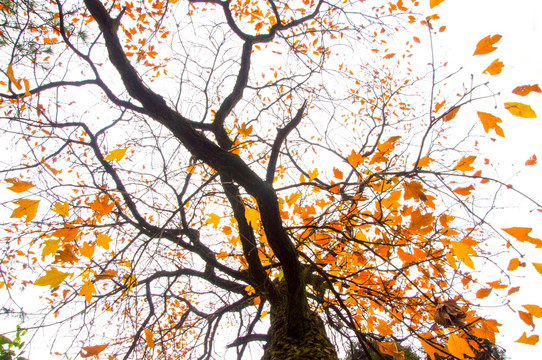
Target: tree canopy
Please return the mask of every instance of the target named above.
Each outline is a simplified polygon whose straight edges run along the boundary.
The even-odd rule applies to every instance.
[[[523,226],[503,228],[490,221],[504,191],[529,204],[525,211],[542,211],[542,206],[525,191],[501,180],[489,160],[478,155],[479,144],[506,136],[493,107],[508,110],[510,117],[537,117],[528,103],[541,92],[539,85],[521,85],[501,99],[490,81],[503,71],[503,63],[493,56],[502,35],[494,34],[473,41],[473,56],[487,57],[488,67],[457,85],[463,73],[434,58],[433,44],[445,28],[435,11],[442,0],[355,1],[207,0],[0,0],[2,75],[0,86],[1,137],[8,148],[0,168],[10,191],[2,203],[11,217],[4,221],[0,286],[10,309],[24,302],[25,291],[39,292],[23,328],[44,329],[59,336],[49,344],[52,354],[115,359],[202,359],[227,358],[298,359],[339,359],[357,346],[367,359],[377,354],[405,359],[400,343],[407,340],[432,358],[467,359],[493,348],[500,323],[476,312],[486,297],[499,296],[503,303],[518,290],[510,275],[521,266],[542,273],[542,263],[526,264],[515,247],[519,241],[542,248],[542,240],[529,236],[532,229]],[[533,317],[542,317],[542,307],[526,303],[517,315],[534,329]],[[525,332],[518,342],[535,345],[539,336]],[[536,165],[535,154],[524,165]]]

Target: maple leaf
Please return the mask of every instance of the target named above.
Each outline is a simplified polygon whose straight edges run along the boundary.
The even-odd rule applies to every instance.
[[[532,335],[528,337],[527,336],[525,331],[522,336],[517,340],[514,342],[530,345],[535,345],[539,340],[539,336],[537,335]]]
[[[319,174],[319,173],[318,169],[313,169],[312,171],[308,171],[309,179],[311,181],[315,179],[316,179]]]
[[[9,187],[8,188],[8,189],[14,192],[19,193],[23,192],[35,186],[30,182],[21,180],[17,178],[7,178],[9,179],[5,179],[5,181],[13,185]]]
[[[403,184],[404,190],[405,188],[404,195],[404,199],[407,200],[412,198],[417,201],[426,201],[427,197],[423,191],[423,186],[420,182],[416,181],[409,181],[411,182],[406,182]]]
[[[493,45],[499,41],[502,37],[501,35],[488,35],[488,36],[480,40],[477,45],[475,51],[473,55],[480,55],[487,54],[492,52],[497,49]]]
[[[101,247],[107,250],[109,249],[109,244],[112,240],[108,235],[104,234],[98,234],[96,240],[96,244]]]
[[[93,296],[96,292],[96,290],[93,283],[89,280],[87,280],[82,286],[78,293],[78,295],[86,297],[85,298],[85,300],[89,305],[91,301]]]
[[[213,213],[207,215],[208,219],[205,222],[208,224],[212,224],[213,226],[213,228],[217,228],[221,218],[217,215]]]
[[[145,339],[146,343],[149,348],[154,348],[155,346],[155,344],[153,338],[153,334],[150,330],[146,329],[144,329]]]
[[[89,204],[90,208],[96,212],[99,218],[108,214],[113,210],[114,204],[113,202],[110,202],[110,198],[106,195],[101,195],[103,196],[97,196],[96,200]]]
[[[537,238],[533,238],[528,235],[532,230],[532,228],[518,227],[514,227],[510,228],[503,228],[502,230],[504,231],[515,238],[519,241],[524,242],[528,242],[535,245],[537,249],[538,248],[542,248],[542,240],[541,240]]]
[[[108,342],[107,344],[83,347],[81,353],[81,357],[86,358],[97,355],[107,348],[109,344]]]
[[[80,247],[79,251],[81,256],[85,256],[86,257],[90,260],[92,260],[92,257],[94,253],[95,247],[94,245],[90,245],[88,242],[84,242],[82,246]]]
[[[476,158],[476,156],[464,156],[464,157],[460,159],[456,165],[454,166],[453,170],[458,170],[462,172],[470,171],[475,169],[471,165],[474,161]]]
[[[474,264],[472,260],[469,255],[477,255],[473,248],[470,246],[462,242],[453,241],[451,242],[452,246],[452,249],[455,256],[465,264],[465,265],[474,270],[475,269]]]
[[[255,289],[250,285],[246,286],[245,289],[246,293],[250,296],[254,294],[255,294]]]
[[[474,358],[475,355],[471,348],[466,340],[459,336],[455,334],[450,334],[448,341],[448,349],[450,353],[460,359],[464,359],[463,354]]]
[[[46,270],[46,274],[35,280],[33,284],[39,286],[50,286],[51,289],[59,286],[65,279],[70,274],[60,271],[53,267],[51,270]]]
[[[537,118],[536,114],[529,105],[524,104],[516,102],[506,102],[508,103],[504,103],[506,109],[511,113],[516,116],[524,118]]]
[[[56,213],[64,217],[68,217],[69,215],[69,206],[67,202],[65,201],[63,204],[59,202],[56,202],[51,210]]]
[[[26,216],[25,222],[29,223],[28,222],[35,218],[40,200],[21,199],[13,202],[19,206],[15,209],[14,209],[12,213],[11,218],[20,218]]]
[[[435,160],[427,156],[423,156],[425,157],[420,158],[417,164],[418,167],[426,167]],[[412,164],[415,165],[416,163]]]
[[[47,240],[44,242],[45,246],[43,248],[42,252],[42,256],[53,255],[55,255],[58,249],[60,242],[60,240],[56,239],[58,240]]]
[[[439,344],[432,338],[431,334],[420,334],[421,343],[425,351],[431,360],[435,360],[435,354],[439,356],[439,358],[444,358],[448,356],[446,349]]]
[[[505,137],[504,133],[502,129],[502,128],[497,124],[502,122],[503,121],[499,118],[488,113],[482,112],[477,112],[478,116],[481,121],[483,126],[486,133],[489,133],[489,130],[494,129],[495,133],[501,137]]]
[[[445,0],[430,0],[430,8],[432,8],[438,5],[444,1]]]
[[[63,262],[69,262],[73,263],[78,261],[79,260],[75,254],[74,254],[72,245],[70,244],[64,244],[64,249],[58,252],[58,259],[59,259]]]
[[[350,155],[347,156],[347,160],[350,165],[355,168],[360,164],[363,162],[363,157],[362,155],[357,153],[353,150],[352,150]]]
[[[538,318],[542,317],[542,308],[537,305],[522,305],[531,315],[536,317]]]
[[[528,159],[525,163],[526,166],[531,166],[536,164],[537,162],[537,158],[535,154],[533,154],[531,158]]]
[[[487,73],[491,75],[496,75],[502,72],[502,67],[503,69],[504,65],[499,59],[495,59],[483,72],[483,73]]]
[[[104,160],[107,161],[114,161],[118,162],[124,157],[127,150],[128,149],[125,148],[121,149],[116,149],[109,152],[107,156],[104,157]]]
[[[521,96],[525,96],[529,94],[531,92],[536,92],[541,93],[542,91],[537,83],[534,85],[525,85],[516,87],[512,92],[513,93]]]
[[[246,123],[242,123],[240,128],[238,128],[238,132],[244,137],[246,137],[251,134],[253,130],[253,126],[246,127]]]

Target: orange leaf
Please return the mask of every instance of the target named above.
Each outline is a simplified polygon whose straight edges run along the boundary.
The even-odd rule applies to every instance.
[[[521,289],[519,288],[521,287],[518,286],[510,288],[507,294],[508,296],[519,291]]]
[[[539,273],[542,274],[542,263],[532,263],[532,264]]]
[[[363,162],[363,157],[362,155],[357,153],[353,150],[352,150],[350,155],[347,156],[347,160],[350,165],[355,168],[360,164]]]
[[[432,8],[438,5],[444,1],[445,0],[430,0],[430,8]]]
[[[476,253],[472,247],[462,242],[451,241],[452,246],[452,250],[454,254],[459,260],[463,261],[465,265],[474,270],[475,269],[474,264],[472,260],[469,255],[476,255]]]
[[[471,165],[474,161],[476,158],[476,156],[465,156],[461,159],[460,159],[453,169],[454,170],[458,170],[464,172],[469,171],[475,169]]]
[[[75,254],[74,254],[72,245],[70,244],[64,244],[64,249],[58,252],[58,258],[64,262],[69,262],[73,263],[78,261],[79,260]]]
[[[513,271],[517,269],[518,268],[520,264],[520,260],[518,258],[514,258],[510,260],[507,270],[509,271]]]
[[[528,242],[535,245],[537,249],[538,248],[542,248],[542,240],[535,238],[530,237],[529,234],[532,230],[532,228],[517,227],[513,227],[511,228],[503,228],[502,230],[504,231],[515,238],[519,241],[524,242]]]
[[[238,130],[239,134],[240,134],[244,137],[245,137],[251,134],[253,130],[253,126],[246,127],[246,123],[242,123],[240,128]]]
[[[91,281],[86,281],[83,285],[78,293],[78,295],[85,296],[85,299],[88,304],[90,303],[93,296],[96,292],[94,285]]]
[[[407,200],[412,198],[417,201],[427,201],[427,197],[423,191],[423,186],[420,182],[414,181],[409,181],[411,182],[406,182],[403,184],[404,190],[405,188],[404,195],[404,199]]]
[[[94,202],[87,204],[89,205],[91,209],[95,211],[99,217],[104,216],[110,213],[114,207],[114,203],[109,201],[110,200],[109,196],[105,195],[101,196],[97,196],[96,200]]]
[[[84,242],[82,246],[80,247],[79,251],[81,256],[84,256],[91,260],[95,249],[95,247],[94,245],[90,245],[88,242]]]
[[[20,86],[20,81],[15,78],[13,70],[12,64],[9,64],[7,70],[7,75],[9,79],[14,85],[17,89],[17,90],[21,90],[22,88],[21,84]]]
[[[526,166],[531,166],[536,164],[537,162],[537,158],[535,154],[533,154],[531,158],[528,159],[525,163]]]
[[[314,180],[315,179],[316,179],[319,174],[319,173],[318,169],[315,169],[308,171],[308,173],[310,181]]]
[[[395,342],[380,342],[379,341],[378,346],[380,350],[383,354],[391,355],[395,359],[399,360],[403,360],[405,359],[404,352],[402,351],[400,352],[397,347]]]
[[[110,344],[102,344],[104,345],[99,345],[83,347],[83,349],[81,352],[81,357],[86,358],[93,356],[95,356],[102,352]],[[84,350],[87,353],[83,353]]]
[[[453,119],[454,119],[460,108],[461,107],[455,107],[447,112],[443,117],[443,121],[446,122],[450,121]]]
[[[394,57],[395,55],[395,53],[389,53],[391,54],[387,54],[385,57],[384,55],[384,59],[390,59]]]
[[[459,336],[455,334],[450,334],[448,341],[448,349],[451,354],[460,359],[464,359],[464,354],[471,357],[475,357],[474,353],[466,340]]]
[[[51,210],[56,213],[64,217],[68,217],[69,215],[69,206],[67,202],[65,201],[63,204],[59,202],[56,202]]]
[[[524,104],[516,102],[508,102],[504,104],[506,109],[511,113],[516,116],[524,118],[537,118],[536,114],[529,105]]]
[[[109,248],[109,244],[112,240],[108,235],[104,234],[98,234],[96,240],[96,244],[104,249],[108,250]]]
[[[542,317],[542,308],[537,305],[522,305],[531,315],[536,317],[538,318]]]
[[[30,182],[25,181],[17,179],[18,178],[8,178],[10,179],[5,179],[5,181],[13,185],[7,188],[14,192],[19,193],[23,192],[35,186]]]
[[[29,223],[28,222],[35,218],[38,208],[40,200],[21,199],[13,202],[19,206],[15,209],[14,209],[12,213],[11,218],[20,218],[26,216],[25,222]]]
[[[154,348],[155,346],[155,344],[153,338],[153,334],[150,330],[146,329],[144,329],[145,336],[145,340],[149,348]]]
[[[343,172],[337,169],[338,168],[333,168],[333,173],[335,178],[340,180],[343,179]]]
[[[502,69],[504,66],[504,65],[499,59],[495,59],[483,72],[483,73],[487,73],[491,75],[496,75],[500,73],[501,73]]]
[[[435,341],[437,340],[431,339],[431,335],[427,334],[420,334],[420,339],[423,347],[425,351],[431,360],[435,360],[435,354],[439,355],[439,359],[444,358],[448,355],[445,348],[444,348]],[[431,342],[427,341],[429,340],[433,340]]]
[[[534,330],[533,315],[527,312],[519,311],[518,311],[519,316],[523,322],[524,322],[528,325],[532,326]]]
[[[483,125],[485,132],[488,133],[490,129],[494,129],[496,134],[502,137],[505,137],[502,128],[497,124],[502,122],[503,121],[499,118],[488,113],[482,112],[477,112],[478,116],[480,119]]]
[[[108,269],[97,275],[95,275],[95,279],[96,281],[103,280],[111,279],[117,275],[117,271],[112,269]]]
[[[531,92],[536,92],[541,93],[542,91],[537,83],[534,85],[525,85],[516,87],[512,92],[513,93],[521,96],[525,96]]]
[[[480,299],[487,297],[491,293],[492,289],[490,288],[481,288],[483,289],[479,289],[476,293],[476,297]]]
[[[461,195],[466,196],[470,195],[471,191],[474,190],[474,186],[472,185],[471,185],[467,187],[460,187],[453,190],[453,192],[458,194]]]
[[[118,162],[124,157],[127,150],[126,148],[122,149],[116,149],[109,152],[107,156],[104,157],[104,160],[107,161],[114,161]]]
[[[33,284],[39,286],[50,286],[51,289],[56,287],[60,285],[65,279],[70,274],[62,272],[54,268],[50,269],[52,270],[46,270],[46,274],[35,280]]]
[[[497,49],[493,45],[499,41],[502,37],[501,35],[488,35],[488,36],[479,41],[476,47],[476,49],[473,55],[480,55],[487,54],[492,52]]]
[[[528,337],[527,336],[525,332],[524,332],[522,336],[517,340],[514,342],[521,343],[531,345],[535,345],[539,340],[539,336],[537,335],[532,335]]]

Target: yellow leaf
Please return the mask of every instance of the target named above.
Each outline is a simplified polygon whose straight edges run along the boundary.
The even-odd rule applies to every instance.
[[[296,203],[298,199],[303,195],[299,191],[287,196],[286,201],[288,205],[288,206],[292,207],[291,206]]]
[[[117,149],[110,151],[106,157],[104,157],[104,160],[107,161],[114,161],[118,162],[124,157],[127,150],[126,148],[122,149]]]
[[[213,226],[213,228],[217,228],[221,218],[217,215],[213,213],[207,215],[208,219],[206,221],[207,224],[212,224]]]
[[[316,179],[319,174],[319,173],[318,169],[313,169],[312,171],[308,171],[308,173],[310,181],[314,180],[315,179]]]
[[[542,317],[542,308],[537,305],[523,305],[523,306],[531,315],[536,317],[538,318]]]
[[[7,75],[10,80],[14,85],[17,89],[17,90],[21,90],[22,88],[21,84],[20,86],[20,81],[15,78],[13,70],[12,64],[9,64],[7,70]]]
[[[56,239],[58,240],[47,240],[44,242],[45,246],[43,248],[42,252],[42,256],[53,255],[53,257],[56,253],[58,249],[60,242],[60,240]]]
[[[95,249],[95,247],[94,245],[90,245],[88,242],[84,242],[82,246],[80,247],[79,251],[81,255],[86,257],[90,260],[91,260]]]
[[[155,344],[153,338],[153,334],[150,330],[146,329],[144,329],[145,336],[145,340],[149,348],[154,348],[155,346]]]
[[[60,285],[70,273],[65,273],[60,271],[55,268],[50,269],[52,270],[47,270],[45,275],[35,280],[33,284],[39,286],[50,286],[51,289],[56,287]]]
[[[252,295],[255,294],[255,289],[250,285],[249,285],[245,287],[245,290],[250,297]]]
[[[59,202],[56,202],[51,210],[56,213],[64,217],[68,217],[69,215],[69,206],[67,202],[65,201],[63,204]]]
[[[483,72],[483,73],[487,73],[491,75],[496,75],[500,73],[501,73],[502,69],[504,66],[504,65],[499,59],[495,59]]]
[[[499,41],[502,37],[501,35],[488,35],[488,36],[479,41],[476,47],[475,51],[473,55],[480,55],[487,54],[492,52],[497,49],[493,45]]]
[[[448,341],[448,349],[451,354],[460,359],[465,359],[464,355],[472,357],[476,357],[472,350],[467,341],[459,336],[455,334],[450,334]]]
[[[109,249],[109,244],[112,240],[108,235],[104,234],[98,234],[96,240],[96,244],[101,247],[107,250]]]
[[[110,344],[105,344],[103,345],[99,345],[83,347],[83,349],[81,352],[81,357],[86,358],[93,356],[95,356],[102,352]],[[82,352],[85,351],[85,353]]]
[[[475,169],[471,165],[474,161],[476,158],[476,156],[465,156],[461,159],[460,159],[453,169],[454,170],[458,170],[464,172],[469,171]]]
[[[524,118],[535,118],[537,117],[535,113],[529,105],[524,104],[516,102],[508,102],[504,104],[506,109],[511,113],[516,116]]]
[[[533,238],[529,236],[529,234],[532,230],[532,228],[517,227],[514,227],[510,228],[503,228],[502,230],[504,231],[515,238],[519,241],[524,242],[528,242],[535,245],[537,249],[538,248],[542,248],[542,240],[537,238]]]
[[[447,261],[453,269],[457,270],[457,264],[455,260],[455,259],[451,253],[446,253],[446,257]]]
[[[438,5],[444,1],[445,0],[430,0],[430,8],[432,8]]]
[[[35,218],[40,200],[21,199],[13,202],[19,206],[12,212],[11,218],[20,218],[26,216],[25,222],[29,223],[28,222]]]
[[[503,121],[499,118],[488,113],[482,112],[477,112],[478,116],[481,121],[483,126],[486,133],[489,133],[489,130],[494,129],[495,133],[501,137],[505,137],[503,130],[503,129],[497,124],[502,122]]]
[[[451,243],[454,254],[459,260],[463,261],[465,265],[474,270],[475,269],[474,264],[472,260],[469,255],[476,255],[476,253],[472,247],[464,243],[460,242],[452,241]]]
[[[129,274],[131,275],[126,275],[123,282],[129,292],[134,286],[135,286],[139,283],[138,282],[134,274]]]
[[[253,126],[246,127],[246,123],[242,123],[240,128],[238,130],[239,134],[240,134],[244,137],[245,137],[251,134],[253,130]]]
[[[542,274],[542,263],[532,263],[536,270],[541,274]]]
[[[83,296],[85,296],[85,300],[89,305],[93,296],[96,292],[96,290],[93,283],[89,280],[87,280],[82,286],[79,292],[78,291],[78,295]]]
[[[535,345],[539,340],[539,336],[537,335],[532,335],[528,337],[527,336],[525,332],[524,332],[522,336],[517,340],[514,342],[530,345]]]
[[[245,210],[245,216],[248,223],[255,227],[260,220],[260,214],[258,210],[248,207],[246,207]]]
[[[35,186],[30,182],[25,181],[17,179],[18,178],[8,178],[10,179],[5,179],[5,181],[13,185],[9,187],[8,188],[8,189],[17,193],[20,193],[25,191]]]

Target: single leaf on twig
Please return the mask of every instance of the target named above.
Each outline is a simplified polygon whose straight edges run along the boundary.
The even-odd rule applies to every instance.
[[[536,114],[529,105],[524,104],[516,102],[508,102],[504,104],[506,109],[511,113],[516,116],[524,118],[537,118]]]

